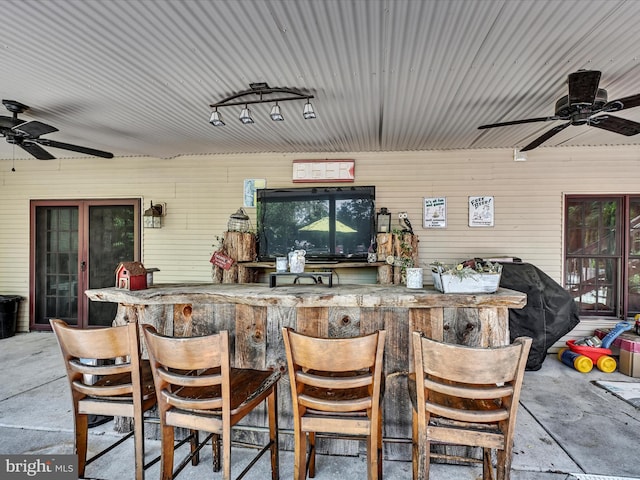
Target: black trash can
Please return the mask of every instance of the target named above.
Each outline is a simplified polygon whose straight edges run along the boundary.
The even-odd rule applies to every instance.
[[[18,307],[21,296],[8,296],[0,295],[0,340],[15,335],[16,331],[16,327]]]

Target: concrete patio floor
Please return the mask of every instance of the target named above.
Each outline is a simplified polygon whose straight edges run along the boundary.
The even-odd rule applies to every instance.
[[[554,356],[548,356],[539,372],[526,372],[515,438],[512,480],[640,479],[640,411],[592,383],[596,380],[635,382],[640,381],[618,373],[605,374],[595,369],[587,374],[582,374],[558,362]],[[28,333],[0,340],[0,454],[71,454],[73,448],[71,403],[64,368],[56,340],[52,333]],[[133,441],[129,440],[120,447],[87,467],[87,478],[114,480],[133,478]],[[320,456],[317,461],[316,480],[366,478],[366,457]],[[433,464],[430,479],[439,480],[478,480],[482,477],[481,467]],[[200,478],[221,479],[221,473],[212,473],[210,449],[204,448],[198,467],[187,466],[178,478],[185,480]],[[90,454],[119,435],[113,431],[113,421],[90,430]],[[388,479],[411,479],[411,462],[384,461],[384,477]],[[237,475],[255,451],[236,447],[232,453],[234,465],[232,474]],[[245,478],[260,480],[270,478],[269,460],[265,455]],[[280,479],[293,477],[293,456],[291,452],[280,451]],[[160,441],[146,439],[147,459],[159,453]],[[159,478],[159,468],[157,464],[147,470],[145,479]]]

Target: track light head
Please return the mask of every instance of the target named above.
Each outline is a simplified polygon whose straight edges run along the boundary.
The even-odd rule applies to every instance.
[[[239,117],[240,121],[244,124],[253,124],[254,122],[252,118],[251,117],[249,108],[248,108],[246,104],[245,106],[242,110]]]
[[[284,121],[284,118],[282,114],[281,115],[280,107],[277,102],[276,103],[272,108],[270,114],[271,119],[274,121]]]
[[[218,112],[216,108],[212,113],[209,121],[212,125],[217,126],[223,126],[225,125],[219,112]]]
[[[304,106],[303,113],[303,117],[306,119],[315,119],[316,117],[313,107],[309,100],[307,98],[307,102]]]

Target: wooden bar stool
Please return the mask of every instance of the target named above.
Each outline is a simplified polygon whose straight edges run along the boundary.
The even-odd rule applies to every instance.
[[[135,479],[140,480],[144,478],[144,413],[156,405],[156,396],[149,362],[140,359],[139,338],[136,324],[132,323],[125,326],[83,330],[68,326],[63,320],[51,319],[50,323],[56,336],[63,355],[72,396],[74,419],[74,453],[78,455],[78,477],[84,477],[86,465],[114,448],[132,435],[135,439]],[[87,460],[88,422],[88,415],[122,416],[134,418],[134,431]],[[110,364],[102,365],[92,360],[112,360]],[[96,383],[88,383],[89,376],[98,376]],[[116,363],[118,359],[125,359],[120,363]]]
[[[409,391],[413,405],[413,479],[425,480],[429,478],[430,448],[431,442],[478,447],[483,447],[483,480],[493,479],[491,450],[495,449],[497,453],[497,480],[509,480],[511,468],[513,437],[520,394],[526,363],[532,340],[527,337],[519,337],[511,345],[494,348],[478,348],[443,343],[429,339],[419,332],[413,332],[413,346],[416,372],[409,376]],[[477,459],[463,458],[467,461],[481,462]],[[446,454],[439,455],[446,458]]]
[[[168,337],[158,334],[151,325],[143,325],[144,336],[148,349],[158,403],[162,433],[161,480],[169,480],[176,477],[188,462],[189,456],[174,470],[174,426],[206,431],[211,434],[197,447],[198,452],[211,437],[214,454],[214,466],[218,458],[218,437],[222,437],[222,458],[223,480],[229,480],[231,475],[231,428],[243,418],[266,400],[269,420],[269,441],[237,478],[242,478],[252,466],[268,449],[271,453],[272,480],[279,479],[277,408],[277,384],[281,372],[231,368],[229,356],[229,340],[227,331],[200,337]]]
[[[382,413],[380,407],[384,343],[386,332],[382,330],[369,335],[351,338],[319,338],[303,335],[288,328],[283,328],[283,336],[286,350],[293,405],[294,435],[294,480],[304,480],[306,476],[307,437],[310,445],[308,468],[310,477],[315,477],[315,432],[346,436],[365,436],[367,441],[368,480],[382,479]]]

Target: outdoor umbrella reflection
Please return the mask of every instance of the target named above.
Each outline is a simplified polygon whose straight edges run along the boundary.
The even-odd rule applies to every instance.
[[[299,229],[299,231],[316,232],[329,232],[329,218],[330,217],[326,216],[314,222]],[[356,230],[337,220],[335,222],[335,233],[356,233]]]

